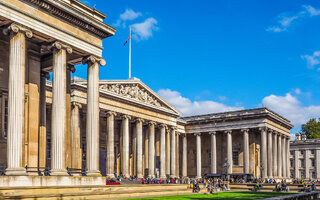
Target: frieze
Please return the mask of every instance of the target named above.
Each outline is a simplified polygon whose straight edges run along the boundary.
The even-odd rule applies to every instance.
[[[142,88],[137,84],[121,84],[115,83],[117,84],[105,84],[100,86],[100,89],[103,90],[110,92],[129,98],[135,99],[142,102],[153,105],[159,107],[164,107],[165,109],[165,106],[158,101],[157,98],[152,95],[146,90],[143,88]]]

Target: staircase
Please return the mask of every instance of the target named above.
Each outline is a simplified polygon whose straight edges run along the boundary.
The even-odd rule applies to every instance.
[[[83,199],[81,200],[100,199],[118,199],[137,198],[157,196],[168,196],[181,195],[192,194],[192,190],[187,189],[187,185],[178,185],[134,185],[104,186],[82,186],[72,187],[68,186],[54,187],[27,187],[5,188],[0,188],[0,199],[19,199],[32,200],[36,199],[43,200],[55,200],[59,199],[68,200]]]

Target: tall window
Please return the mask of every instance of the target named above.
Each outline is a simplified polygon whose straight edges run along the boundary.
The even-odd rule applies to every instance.
[[[312,167],[315,167],[315,160],[313,158],[311,161]]]
[[[239,165],[238,160],[238,152],[233,152],[232,157],[233,161],[233,165]]]
[[[312,173],[312,178],[315,179],[316,179],[316,174],[314,170]]]
[[[300,167],[304,168],[305,166],[305,161],[306,160],[302,159],[300,161]]]
[[[315,155],[313,154],[315,154],[315,150],[311,150],[311,154]]]
[[[304,155],[304,151],[302,149],[300,152],[301,155]]]
[[[292,155],[294,155],[294,151],[290,151],[290,155],[294,156]]]
[[[290,167],[293,168],[294,168],[294,160],[290,160]]]

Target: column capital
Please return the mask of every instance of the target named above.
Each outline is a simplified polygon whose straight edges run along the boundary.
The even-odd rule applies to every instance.
[[[227,134],[231,134],[232,132],[232,130],[225,130],[224,132]]]
[[[137,118],[136,117],[135,122],[139,122],[144,123],[145,120],[141,118]]]
[[[148,124],[149,126],[154,125],[154,127],[157,123],[153,121],[149,121]]]
[[[54,42],[47,47],[48,50],[53,51],[58,51],[62,49],[66,50],[67,53],[71,54],[72,52],[72,48],[70,46],[63,43],[59,41],[56,41]]]
[[[259,127],[259,131],[266,131],[267,129],[267,127],[265,126],[263,127]]]
[[[97,56],[89,55],[91,56],[84,57],[82,61],[83,64],[87,64],[92,63],[90,64],[97,63],[101,65],[99,66],[105,66],[106,62],[103,58],[95,57]]]
[[[165,124],[159,124],[160,129],[161,128],[163,128],[167,129],[169,127]]]
[[[115,116],[118,114],[116,112],[112,111],[108,111],[106,114],[107,117],[112,116],[110,115]]]
[[[201,136],[201,133],[194,133],[195,136]]]
[[[212,131],[208,133],[210,134],[208,135],[216,135],[216,131]]]
[[[175,126],[173,126],[168,129],[171,129],[172,131],[176,131],[177,129],[177,127]]]
[[[20,32],[24,33],[25,34],[27,38],[32,38],[33,34],[31,30],[24,26],[17,23],[13,23],[8,26],[8,27],[3,30],[3,34],[5,35],[9,35],[10,33],[15,34],[19,33]]]
[[[132,118],[130,117],[132,116],[126,115],[125,114],[121,116],[122,119],[126,119],[130,120]]]
[[[274,131],[273,129],[267,128],[267,132],[272,134]]]
[[[243,133],[245,132],[248,133],[249,131],[249,129],[241,129],[242,134]]]
[[[182,133],[181,136],[183,137],[187,137],[187,134],[186,133]]]
[[[181,134],[181,133],[176,131],[176,135],[180,136]]]
[[[78,102],[72,101],[71,103],[72,107],[75,107],[76,106],[81,109],[82,108],[82,104]]]

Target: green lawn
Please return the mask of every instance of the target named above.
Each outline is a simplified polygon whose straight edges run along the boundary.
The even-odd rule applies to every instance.
[[[164,200],[162,199],[169,200],[198,200],[202,199],[231,200],[253,200],[274,197],[286,195],[293,194],[295,193],[287,193],[267,192],[222,192],[224,193],[204,194],[194,194],[190,195],[174,196],[154,197],[144,198],[130,199],[133,200],[155,200],[159,199]]]

